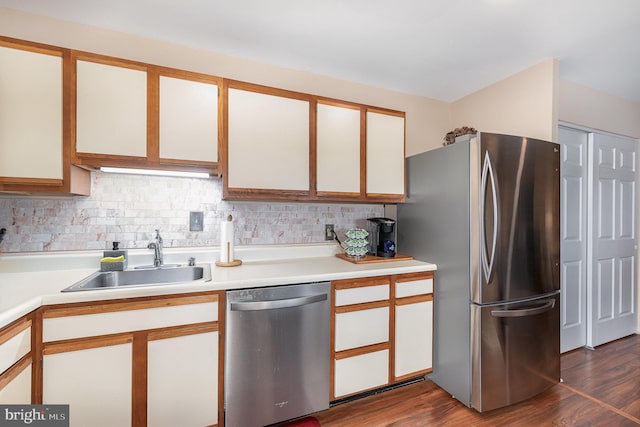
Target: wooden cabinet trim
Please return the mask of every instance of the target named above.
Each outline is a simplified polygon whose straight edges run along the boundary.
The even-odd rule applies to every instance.
[[[148,334],[144,332],[133,332],[132,359],[132,374],[131,395],[132,399],[131,404],[131,408],[132,426],[147,426],[148,409]]]
[[[309,94],[273,87],[229,79],[223,79],[227,84],[227,88],[231,89],[235,89],[268,95],[281,97],[295,99],[297,100],[311,102],[313,96]]]
[[[398,306],[413,304],[417,303],[433,301],[433,294],[425,294],[423,295],[419,295],[411,296],[400,298],[395,298],[395,305]]]
[[[126,311],[162,307],[213,302],[219,302],[219,297],[217,293],[211,294],[182,296],[167,296],[147,297],[141,298],[135,301],[127,300],[120,300],[93,302],[71,303],[67,304],[53,305],[44,307],[43,318],[50,318],[94,314],[98,313]]]
[[[32,321],[29,315],[28,317],[23,317],[13,322],[0,330],[0,345],[1,345],[22,332],[32,326]]]
[[[126,333],[122,333],[93,337],[79,338],[43,343],[42,354],[45,355],[49,355],[73,351],[83,350],[102,347],[132,343],[133,341],[133,333],[128,332]]]
[[[336,306],[334,311],[336,315],[337,314],[359,311],[367,310],[371,309],[389,307],[390,303],[388,299],[384,300],[364,303],[354,304],[342,306]]]
[[[428,279],[434,279],[434,271],[429,271],[427,272],[413,273],[409,273],[398,275],[391,276],[395,283],[399,283],[417,280]]]
[[[311,199],[315,198],[317,194],[317,110],[318,100],[316,96],[311,96],[309,103],[309,175],[308,179],[309,183],[309,189],[308,194]]]
[[[391,285],[391,276],[383,276],[381,277],[368,278],[358,279],[348,279],[333,281],[334,287],[336,291],[339,290],[355,288],[371,286],[385,285],[386,284]]]
[[[219,326],[218,322],[207,322],[191,325],[182,325],[154,330],[148,332],[147,337],[147,341],[166,339],[197,334],[213,332],[219,332]]]
[[[2,373],[0,373],[0,391],[5,387],[26,369],[32,365],[32,352],[29,352],[21,358],[15,363],[10,367]]]
[[[73,61],[83,61],[131,69],[141,71],[147,71],[150,65],[142,62],[129,60],[111,56],[76,50],[71,50],[71,54]]]
[[[405,375],[397,377],[393,376],[393,381],[394,383],[398,383],[417,378],[424,376],[432,372],[432,368],[422,370],[410,373],[410,374]]]
[[[360,111],[360,193],[362,198],[366,199],[368,191],[367,188],[367,120],[366,116],[367,108],[366,106],[361,106]]]
[[[33,327],[31,335],[32,365],[31,400],[35,404],[42,404],[43,389],[42,352],[42,314],[43,308],[39,308],[33,312]]]
[[[157,69],[149,68],[147,71],[147,133],[146,161],[153,163],[158,163],[160,158],[159,154],[160,150],[159,144],[160,110],[160,75]]]
[[[380,351],[385,350],[390,350],[390,341],[356,348],[339,351],[334,353],[334,360],[338,360],[342,359],[361,355]]]
[[[45,44],[21,40],[3,36],[0,36],[0,46],[10,48],[55,56],[59,56],[62,57],[65,50],[64,48],[54,46]]]
[[[368,112],[382,114],[395,116],[398,117],[406,118],[406,113],[401,111],[390,109],[380,107],[370,106],[366,106],[367,113]]]
[[[327,105],[345,108],[349,108],[355,110],[361,110],[363,105],[353,102],[345,101],[337,99],[318,96],[317,99],[317,103]]]
[[[217,76],[173,68],[154,65],[150,65],[150,69],[154,70],[160,76],[162,76],[205,83],[216,85],[221,88],[223,79]]]

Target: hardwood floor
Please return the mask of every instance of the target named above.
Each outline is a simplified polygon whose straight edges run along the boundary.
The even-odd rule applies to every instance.
[[[640,335],[634,335],[599,347],[595,350],[579,349],[562,356],[562,377],[564,382],[529,400],[509,407],[483,413],[467,408],[429,380],[374,395],[352,402],[341,404],[314,415],[323,427],[374,427],[383,426],[406,427],[440,426],[640,426]]]

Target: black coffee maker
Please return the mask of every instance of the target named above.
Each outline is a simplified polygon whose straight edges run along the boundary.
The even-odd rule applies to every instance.
[[[394,238],[394,229],[396,221],[390,218],[378,217],[367,219],[367,230],[369,233],[369,254],[381,257],[394,257],[396,254],[396,248]]]

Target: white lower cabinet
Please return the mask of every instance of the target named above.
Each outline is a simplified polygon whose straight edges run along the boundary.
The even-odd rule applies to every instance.
[[[220,401],[219,369],[221,332],[218,321],[221,315],[220,292],[208,294],[87,303],[73,306],[45,307],[43,311],[43,328],[42,395],[44,404],[70,404],[70,426],[172,426],[197,427],[217,425],[219,421]]]
[[[106,426],[128,426],[132,424],[132,343],[126,343],[43,355],[43,404],[69,404],[70,416],[70,426]]]
[[[371,389],[387,385],[389,378],[388,374],[389,354],[389,350],[383,350],[335,360],[335,377],[334,388],[336,397],[344,396]]]
[[[13,404],[30,404],[32,399],[32,360],[31,349],[32,327],[32,316],[30,314],[17,320],[6,327],[0,329],[0,403]]]
[[[397,378],[432,368],[432,336],[431,332],[433,328],[433,300],[405,305],[396,305],[395,312],[395,360],[394,375]]]
[[[32,367],[30,362],[15,376],[4,381],[0,378],[0,402],[3,404],[31,404],[32,376]]]
[[[433,329],[433,272],[427,272],[348,280],[333,281],[332,345],[332,401],[422,376],[430,372],[432,367]]]
[[[430,372],[432,367],[433,341],[433,272],[401,275],[395,279],[394,308],[394,322],[395,326],[394,335],[394,362],[393,373],[394,381],[398,382]]]
[[[148,426],[195,426],[209,426],[217,423],[218,415],[218,331],[148,341],[148,381],[147,388]]]

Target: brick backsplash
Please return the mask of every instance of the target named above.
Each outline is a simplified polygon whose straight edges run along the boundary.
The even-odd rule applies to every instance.
[[[231,213],[235,224],[235,241],[236,245],[315,243],[324,241],[324,223],[333,223],[339,235],[350,227],[365,227],[366,217],[383,216],[383,205],[372,204],[302,203],[270,202],[233,202],[221,200],[221,181],[217,179],[203,179],[138,176],[92,172],[92,196],[80,197],[0,196],[0,228],[7,228],[7,233],[0,249],[3,253],[75,250],[109,249],[112,241],[119,241],[121,248],[145,248],[157,228],[161,229],[165,247],[188,247],[217,246],[219,241],[219,223]],[[189,232],[189,211],[202,211],[204,215],[204,229],[200,232]]]

